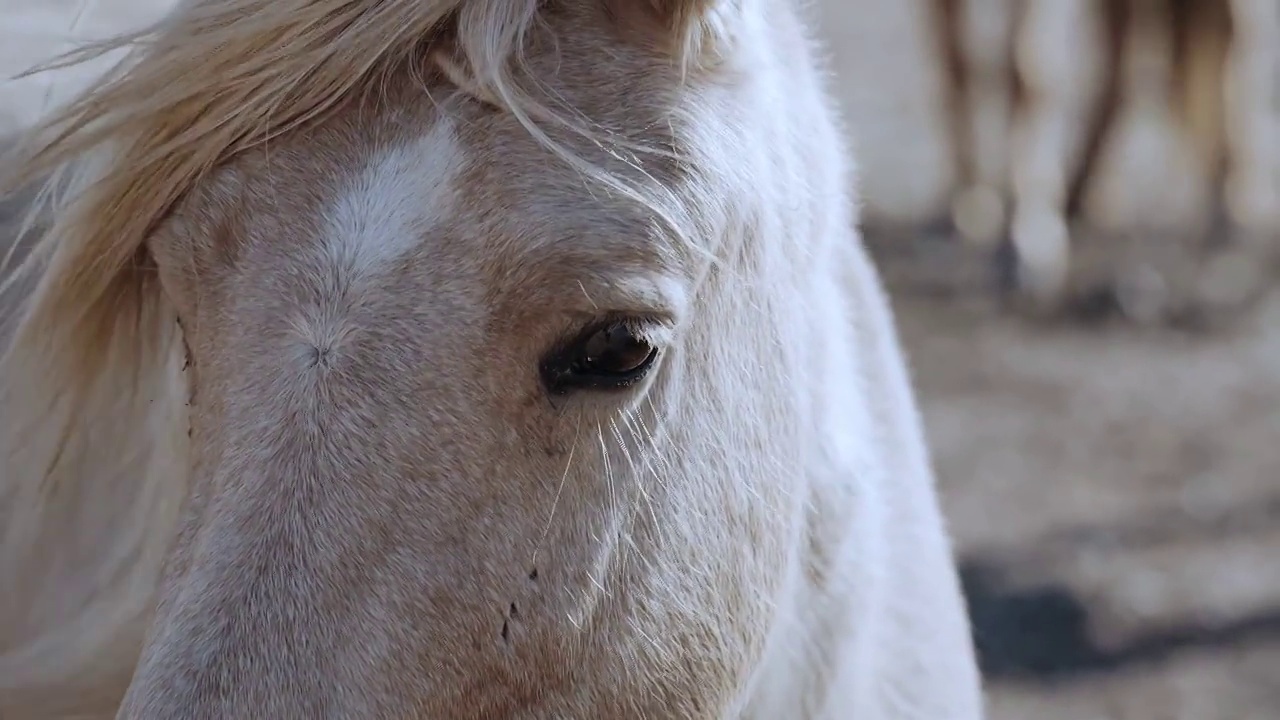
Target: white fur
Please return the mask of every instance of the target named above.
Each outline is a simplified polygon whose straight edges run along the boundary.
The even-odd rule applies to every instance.
[[[462,160],[452,126],[448,121],[438,124],[428,133],[410,146],[393,146],[371,161],[340,193],[337,204],[326,212],[326,250],[335,271],[363,276],[394,263],[416,248],[420,237],[436,228],[452,210],[458,173]]]

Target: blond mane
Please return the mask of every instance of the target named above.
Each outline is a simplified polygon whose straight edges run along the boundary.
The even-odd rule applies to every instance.
[[[157,221],[211,169],[246,149],[325,115],[342,99],[410,57],[453,16],[458,16],[458,39],[477,78],[486,85],[506,85],[505,65],[536,12],[536,2],[288,0],[232,0],[188,3],[147,29],[80,48],[41,70],[86,61],[113,50],[128,49],[131,54],[109,71],[99,84],[40,124],[22,146],[8,189],[78,166],[81,192],[72,194],[33,253],[52,262],[15,344],[27,342],[26,333],[69,320],[81,330],[85,363],[96,363],[114,309],[106,305],[131,280],[129,266]],[[110,155],[87,168],[81,163],[98,152]]]
[[[15,344],[28,342],[25,332],[54,322],[75,324],[84,362],[94,364],[110,328],[111,300],[133,281],[129,268],[149,233],[181,197],[213,168],[252,147],[324,117],[344,99],[418,57],[446,46],[448,56],[459,57],[473,89],[510,110],[537,139],[566,161],[609,188],[650,207],[676,234],[684,234],[675,204],[656,201],[652,185],[645,191],[574,156],[539,128],[536,121],[549,120],[575,130],[643,174],[633,151],[668,153],[595,133],[594,129],[539,104],[513,80],[512,66],[542,3],[529,0],[193,0],[146,29],[83,46],[31,71],[42,72],[86,62],[118,50],[130,51],[99,83],[34,128],[19,148],[13,172],[0,176],[0,193],[49,177],[41,199],[50,199],[68,175],[75,189],[56,209],[56,218],[21,271],[43,258],[50,260],[39,296]],[[715,57],[703,39],[715,35],[714,15],[703,14],[704,1],[649,0],[662,17],[671,17],[681,65],[687,71],[692,58]]]

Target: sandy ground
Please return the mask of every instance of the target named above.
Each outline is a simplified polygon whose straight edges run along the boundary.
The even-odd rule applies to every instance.
[[[1030,323],[996,312],[980,282],[956,294],[953,279],[973,271],[944,246],[890,244],[880,257],[891,284],[933,445],[945,504],[957,538],[989,682],[992,720],[1273,720],[1280,717],[1280,415],[1280,298],[1263,304],[1256,314],[1214,335]],[[923,47],[919,36],[881,32],[911,27],[920,4],[901,0],[858,0],[880,6],[857,23],[837,0],[821,4],[864,173],[863,189],[887,215],[911,215],[937,202],[948,171],[932,117],[929,68],[888,58],[891,35]],[[0,0],[0,76],[14,73],[33,56],[55,52],[80,0]],[[96,17],[80,22],[81,34],[107,33],[147,19],[164,0],[97,0]],[[30,82],[0,84],[0,131],[33,118],[47,91]],[[66,77],[63,94],[92,80],[85,74]]]
[[[1280,484],[1280,296],[1269,300],[1254,315],[1215,335],[1145,331],[1124,327],[1035,324],[995,312],[982,294],[925,293],[919,269],[930,260],[928,250],[913,259],[882,251],[930,435],[946,509],[956,536],[988,677],[993,720],[1248,720],[1280,717]]]

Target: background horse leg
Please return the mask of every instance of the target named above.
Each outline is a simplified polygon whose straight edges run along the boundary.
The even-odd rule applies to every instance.
[[[1248,29],[1249,23],[1259,20],[1238,12],[1222,0],[1166,0],[1171,14],[1173,35],[1173,88],[1177,113],[1203,184],[1198,195],[1208,221],[1225,210],[1230,228],[1206,221],[1206,246],[1190,256],[1191,295],[1187,309],[1204,318],[1206,311],[1238,307],[1250,297],[1259,285],[1255,264],[1247,246],[1229,241],[1242,237],[1242,228],[1266,223],[1260,217],[1241,217],[1233,186],[1242,178],[1251,194],[1266,190],[1248,171],[1269,165],[1266,138],[1256,136],[1248,126],[1229,127],[1236,110],[1257,111],[1249,94],[1256,48],[1251,41],[1259,32]],[[1231,147],[1242,145],[1241,164],[1235,169],[1245,171],[1244,177],[1229,168]]]
[[[1224,200],[1230,222],[1246,234],[1273,239],[1280,237],[1280,115],[1276,106],[1280,88],[1280,5],[1274,0],[1227,0],[1232,18],[1232,41],[1225,54],[1224,93],[1227,163]]]
[[[1014,132],[1012,169],[1014,204],[1011,238],[1017,259],[1017,275],[1020,289],[1039,304],[1050,307],[1059,303],[1065,291],[1070,263],[1070,236],[1067,219],[1070,184],[1069,160],[1083,149],[1087,157],[1095,154],[1105,125],[1109,125],[1114,106],[1111,84],[1104,86],[1104,97],[1096,104],[1107,113],[1093,118],[1093,129],[1081,139],[1073,129],[1089,122],[1091,90],[1098,85],[1098,76],[1110,69],[1108,60],[1116,43],[1099,40],[1097,7],[1088,0],[1029,0],[1023,7],[1016,34],[1015,57],[1019,94]],[[1083,50],[1102,46],[1102,53]]]
[[[1116,118],[1083,191],[1082,205],[1083,217],[1108,240],[1094,260],[1120,309],[1130,318],[1144,322],[1160,320],[1171,310],[1187,265],[1190,249],[1207,231],[1211,215],[1203,150],[1197,147],[1181,97],[1187,74],[1188,40],[1201,41],[1197,34],[1178,31],[1178,26],[1186,24],[1175,0],[1127,0],[1118,66],[1121,98]]]
[[[993,247],[1003,235],[1006,223],[1005,197],[1007,192],[1008,138],[1014,101],[1013,64],[1010,50],[1017,5],[1007,0],[963,0],[953,12],[961,67],[964,79],[963,101],[960,108],[966,121],[962,127],[967,135],[957,138],[963,150],[959,188],[953,200],[952,216],[958,230],[969,241],[983,247]]]
[[[967,112],[969,89],[969,81],[963,56],[964,50],[960,40],[960,16],[965,0],[932,0],[928,3],[930,39],[937,52],[943,82],[940,89],[948,143],[954,172],[949,189],[950,213],[953,224],[957,224],[954,203],[958,189],[967,186],[974,176],[973,150],[968,141],[972,134],[972,119]]]

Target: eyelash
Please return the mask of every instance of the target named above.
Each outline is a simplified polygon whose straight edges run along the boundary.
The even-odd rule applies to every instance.
[[[642,329],[642,321],[632,318],[621,318],[596,322],[586,327],[570,340],[546,356],[540,367],[543,382],[549,392],[560,395],[579,390],[617,391],[631,386],[643,379],[650,372],[660,353],[659,348],[651,342]]]

